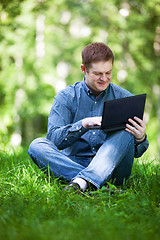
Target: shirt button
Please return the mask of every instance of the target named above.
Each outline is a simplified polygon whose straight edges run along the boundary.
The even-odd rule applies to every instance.
[[[95,105],[97,103],[95,100]]]
[[[95,134],[95,132],[92,133]]]
[[[95,150],[94,146],[92,149]]]
[[[64,139],[67,140],[67,138]]]
[[[78,131],[81,132],[81,130]]]

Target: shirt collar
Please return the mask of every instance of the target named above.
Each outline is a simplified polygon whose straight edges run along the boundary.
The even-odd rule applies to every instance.
[[[88,87],[85,81],[85,76],[83,79],[83,83],[84,89],[88,95],[89,94],[94,95],[94,94]]]

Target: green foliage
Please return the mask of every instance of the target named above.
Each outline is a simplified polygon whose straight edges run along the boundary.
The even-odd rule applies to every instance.
[[[23,144],[29,143],[32,139],[41,134],[46,133],[47,123],[47,119],[52,102],[56,93],[57,85],[61,80],[65,81],[67,85],[82,80],[82,75],[80,70],[81,58],[81,51],[86,44],[96,41],[102,41],[109,45],[112,49],[115,55],[113,82],[120,85],[135,94],[146,92],[148,95],[146,108],[146,112],[150,117],[147,125],[150,139],[154,139],[155,149],[157,149],[157,135],[159,126],[157,122],[160,94],[160,72],[159,68],[160,62],[160,28],[159,24],[160,16],[160,4],[158,0],[147,1],[113,0],[104,1],[102,0],[96,0],[92,1],[82,0],[75,1],[71,0],[44,0],[40,1],[34,0],[25,0],[13,1],[9,0],[0,2],[0,19],[1,23],[0,40],[0,121],[1,145],[5,146],[10,140],[13,133],[17,133],[21,135]],[[156,129],[153,136],[151,126],[156,125]]]
[[[160,231],[159,227],[160,221],[160,213],[159,209],[160,205],[159,197],[160,181],[160,170],[156,158],[153,163],[143,158],[143,162],[135,161],[131,177],[126,185],[123,186],[124,193],[120,195],[118,194],[111,195],[107,192],[100,191],[96,196],[91,196],[86,193],[81,195],[65,192],[63,189],[66,183],[46,176],[29,158],[27,154],[27,149],[21,149],[8,152],[0,152],[0,240],[29,239],[57,239],[79,239],[106,239],[110,238],[114,240],[140,239],[143,240],[158,240],[160,236]]]

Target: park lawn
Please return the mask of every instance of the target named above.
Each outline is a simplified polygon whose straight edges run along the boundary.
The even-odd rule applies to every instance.
[[[7,152],[1,151],[0,156],[0,240],[16,240],[20,239],[27,240],[50,240],[54,239],[59,240],[69,240],[74,239],[79,240],[84,239],[99,240],[103,239],[130,240],[156,240],[160,239],[160,166],[158,160],[150,161],[145,154],[140,160],[135,160],[131,177],[125,186],[123,186],[124,193],[120,195],[118,194],[111,195],[107,192],[99,191],[97,195],[88,195],[87,193],[79,195],[74,193],[70,193],[63,191],[64,183],[47,176],[42,172],[38,168],[29,158],[26,148],[22,150],[11,150]]]

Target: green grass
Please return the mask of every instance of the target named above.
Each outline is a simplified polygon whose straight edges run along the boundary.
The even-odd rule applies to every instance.
[[[27,153],[27,148],[19,151],[1,152],[0,155],[0,239],[11,240],[23,239],[24,240],[49,240],[55,239],[58,240],[69,240],[74,239],[79,240],[84,239],[99,240],[103,239],[130,240],[151,240],[160,239],[160,168],[158,159],[151,162],[147,159],[143,158],[141,162],[135,160],[131,177],[125,186],[123,186],[124,194],[120,195],[112,195],[100,191],[96,196],[71,194],[63,190],[65,184],[55,179],[52,179],[39,170],[37,166],[30,160]]]

